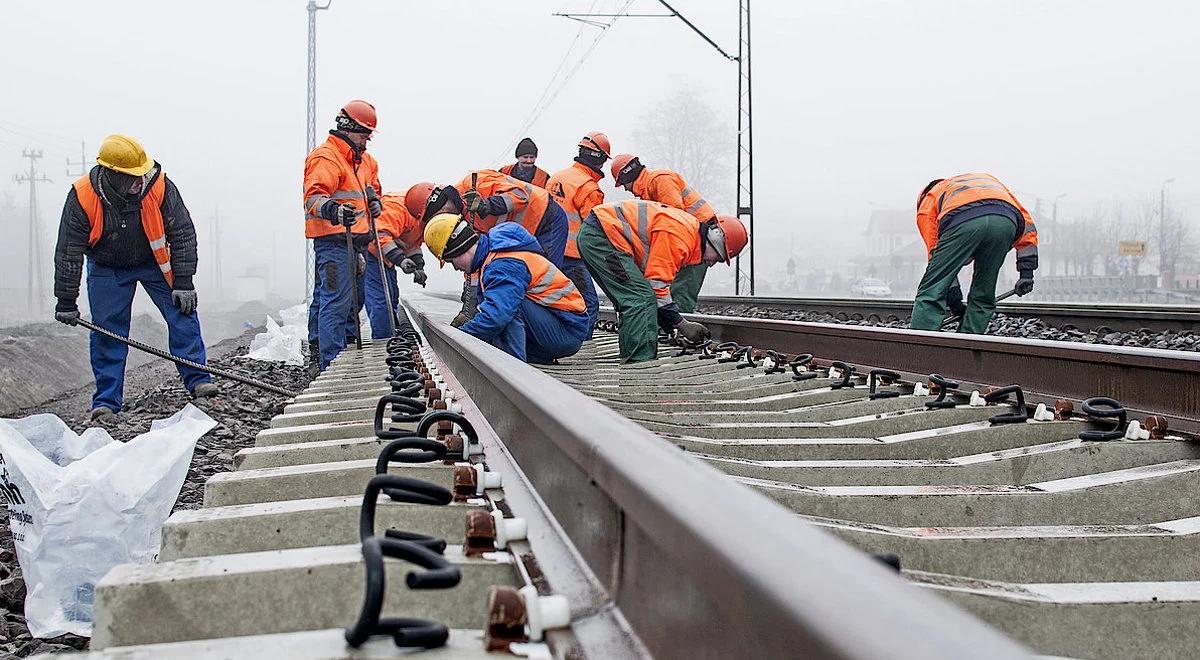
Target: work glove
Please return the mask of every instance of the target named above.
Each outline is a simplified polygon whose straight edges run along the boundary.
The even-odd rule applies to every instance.
[[[418,269],[413,272],[413,281],[418,285],[424,288],[426,285],[428,279],[427,275],[423,269]]]
[[[193,290],[177,290],[172,291],[171,295],[173,304],[178,308],[183,315],[188,316],[192,314],[196,309],[197,305],[197,293]]]
[[[1034,287],[1034,277],[1032,271],[1021,271],[1019,280],[1015,283],[1014,290],[1017,296],[1023,296],[1033,291]]]
[[[463,196],[463,201],[465,209],[470,213],[481,215],[486,215],[487,200],[483,197],[473,190],[469,190]]]
[[[378,218],[382,212],[382,204],[373,186],[367,186],[366,193],[368,201],[368,211],[371,218]]]
[[[399,266],[402,272],[406,274],[411,274],[419,268],[416,263],[412,258],[405,257],[399,262]]]
[[[78,309],[63,311],[55,311],[54,317],[56,321],[72,326],[77,324],[81,317],[80,313]]]
[[[708,328],[700,323],[684,320],[675,329],[682,338],[693,344],[700,344],[711,338],[711,334]]]
[[[357,269],[356,271],[358,276],[364,276],[366,268],[366,264],[365,257],[361,253],[357,255]]]
[[[337,206],[334,210],[334,214],[330,221],[333,225],[342,225],[348,227],[353,225],[357,219],[357,214],[355,208],[350,203],[344,203]]]
[[[458,328],[467,323],[470,319],[465,312],[459,312],[449,324],[453,327]]]
[[[961,287],[956,280],[947,291],[946,296],[946,302],[947,308],[952,316],[961,316],[965,313],[966,309],[963,299],[963,295]]]

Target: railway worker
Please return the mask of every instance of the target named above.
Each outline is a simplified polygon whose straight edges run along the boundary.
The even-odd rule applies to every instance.
[[[523,226],[539,242],[542,254],[557,267],[561,266],[568,235],[568,219],[561,206],[551,198],[546,190],[515,179],[497,171],[484,169],[470,173],[454,186],[440,186],[430,183],[417,183],[405,194],[405,204],[412,215],[426,222],[437,214],[446,213],[463,215],[471,220],[472,228],[478,233],[486,233],[499,223],[514,222]],[[455,323],[458,325],[472,317],[476,308],[477,279],[468,276],[464,285],[463,308]]]
[[[593,326],[598,314],[598,299],[593,281],[586,264],[580,256],[577,244],[577,236],[583,220],[589,215],[593,207],[604,202],[604,194],[597,184],[603,177],[603,166],[610,157],[611,147],[609,140],[604,133],[590,132],[581,139],[578,145],[578,153],[571,166],[557,172],[548,180],[547,189],[554,200],[563,208],[568,220],[568,235],[564,253],[562,270],[572,281],[583,296],[590,321]]]
[[[636,198],[661,203],[686,212],[702,223],[716,218],[717,214],[714,208],[676,172],[668,169],[649,169],[644,167],[637,156],[629,154],[618,154],[613,160],[611,171],[617,185],[632,193]],[[678,274],[672,291],[681,312],[694,313],[707,269],[702,263],[683,268]]]
[[[107,136],[100,147],[96,166],[75,182],[68,194],[62,213],[55,256],[55,320],[74,326],[80,319],[77,298],[86,255],[88,300],[93,323],[122,336],[129,336],[133,299],[139,282],[167,323],[170,354],[205,365],[206,355],[199,319],[193,279],[197,265],[197,241],[194,226],[177,187],[134,138],[120,134]],[[127,345],[92,331],[90,338],[90,359],[96,387],[92,401],[91,420],[121,411]],[[184,385],[195,398],[217,395],[218,389],[209,374],[189,366],[176,365]]]
[[[576,353],[590,330],[590,326],[583,299],[571,281],[541,253],[541,246],[525,228],[517,223],[501,223],[482,235],[458,214],[439,214],[431,219],[425,228],[424,238],[430,250],[442,264],[450,262],[457,271],[479,275],[479,308],[473,318],[461,325],[460,329],[524,361],[545,364]]]
[[[310,345],[319,351],[318,367],[323,372],[358,330],[355,312],[362,300],[354,300],[356,269],[359,257],[371,241],[369,214],[377,218],[383,211],[380,199],[368,200],[368,187],[380,192],[377,161],[365,151],[378,123],[374,106],[364,100],[351,100],[340,110],[326,141],[315,148],[306,158],[304,172],[305,236],[313,241],[316,263],[312,306],[310,310]],[[353,250],[347,251],[345,237],[347,227],[352,237]]]
[[[538,150],[536,144],[528,137],[524,137],[518,144],[515,151],[516,162],[501,167],[499,171],[518,180],[530,183],[541,188],[546,188],[549,178],[548,173],[536,165]]]
[[[1009,250],[1015,248],[1019,278],[1015,286],[1016,295],[1024,296],[1034,289],[1034,271],[1038,268],[1037,233],[1033,220],[1011,191],[992,175],[983,173],[968,173],[945,179],[935,179],[925,186],[918,198],[916,224],[927,248],[929,263],[916,292],[910,327],[921,330],[939,330],[946,314],[948,298],[953,302],[959,272],[968,262],[974,262],[973,276],[958,332],[978,334],[985,333],[996,306],[995,287],[999,271]],[[959,289],[956,295],[961,302],[962,295]]]
[[[658,328],[675,332],[695,344],[709,338],[709,332],[703,325],[683,319],[674,297],[677,275],[687,266],[709,267],[720,261],[728,263],[743,250],[748,241],[748,233],[739,219],[723,214],[702,223],[690,214],[663,204],[639,200],[628,200],[595,206],[583,223],[578,238],[579,249],[592,274],[620,314],[619,353],[622,362],[641,362],[656,358]]]
[[[412,276],[415,284],[424,287],[427,281],[421,247],[423,240],[423,225],[410,214],[404,204],[403,195],[396,193],[386,193],[381,197],[382,211],[376,222],[376,229],[383,256],[383,270],[393,308],[389,310],[380,276],[380,264],[374,240],[369,244],[365,256],[365,304],[371,327],[372,339],[385,339],[391,337],[391,325],[388,314],[400,326],[398,311],[399,292],[395,267]]]

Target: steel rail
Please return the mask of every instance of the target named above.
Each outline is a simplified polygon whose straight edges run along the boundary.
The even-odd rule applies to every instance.
[[[1025,318],[1038,318],[1053,326],[1071,325],[1083,330],[1105,327],[1120,331],[1136,330],[1142,328],[1153,330],[1193,331],[1200,330],[1200,306],[1137,304],[1034,302],[1011,300],[998,304],[997,311],[1010,316]],[[700,296],[700,305],[729,306],[751,306],[784,310],[834,314],[842,320],[906,320],[910,317],[913,301],[900,299],[828,298],[750,297],[740,296]]]
[[[1078,402],[1093,396],[1107,396],[1119,400],[1131,413],[1164,415],[1175,429],[1200,433],[1200,353],[1028,339],[920,331],[902,329],[706,315],[687,315],[709,327],[716,340],[792,353],[809,353],[824,360],[839,360],[859,366],[888,368],[920,380],[932,372],[965,383],[964,390],[972,386],[1019,384],[1033,403],[1065,398]],[[611,310],[602,310],[602,318],[616,318]]]
[[[460,382],[522,469],[521,479],[529,481],[617,609],[652,655],[663,658],[731,657],[896,658],[990,658],[1027,657],[1029,652],[978,620],[935,596],[908,584],[878,562],[800,520],[784,508],[696,460],[631,421],[546,374],[426,314],[415,312],[428,344]]]

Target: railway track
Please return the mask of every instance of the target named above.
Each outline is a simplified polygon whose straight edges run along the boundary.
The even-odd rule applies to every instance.
[[[853,333],[881,330],[704,318],[721,340],[797,353],[802,342],[813,361],[775,368],[749,350],[712,357],[665,348],[654,363],[618,366],[615,335],[600,331],[578,356],[537,370],[445,325],[458,304],[417,294],[405,301],[423,339],[348,350],[235,459],[235,471],[209,480],[202,510],[175,513],[165,527],[157,564],[117,567],[97,585],[92,657],[397,657],[401,652],[386,634],[349,648],[376,627],[372,599],[381,595],[384,631],[403,627],[385,617],[412,617],[400,639],[433,646],[429,658],[495,658],[504,653],[563,658],[663,657],[1008,658],[1036,653],[1072,657],[1183,657],[1199,645],[1200,579],[1197,572],[1200,449],[1181,435],[1143,440],[1082,440],[1080,433],[1111,429],[1113,418],[1008,422],[1025,411],[1012,390],[969,403],[973,382],[1008,385],[1009,372],[923,393],[928,372],[983,374],[1015,358],[983,357],[985,348],[932,344],[928,337],[866,350],[883,340]],[[1164,365],[1162,391],[1138,398],[1180,430],[1195,418],[1195,402],[1156,407],[1171,396],[1200,393],[1195,362]],[[431,540],[380,539],[388,528],[443,539],[446,548]],[[869,554],[899,556],[900,574]],[[403,462],[378,459],[390,444]],[[1030,410],[1041,394],[1021,391]],[[897,370],[867,377],[873,365]]]
[[[1167,330],[1176,332],[1200,330],[1200,307],[1179,305],[1162,306],[1149,304],[1030,302],[1019,299],[1009,299],[998,304],[997,311],[1010,317],[1039,319],[1052,326],[1074,328],[1085,331],[1133,331],[1144,329],[1155,332]],[[876,323],[907,322],[911,314],[913,300],[852,298],[790,298],[786,297],[702,296],[699,301],[701,307],[734,309],[754,307],[789,312],[808,312],[831,315],[839,321],[864,321]]]

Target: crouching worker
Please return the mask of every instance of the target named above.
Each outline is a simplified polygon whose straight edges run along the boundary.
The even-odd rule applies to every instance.
[[[516,223],[502,223],[481,236],[458,214],[441,214],[432,218],[425,227],[424,240],[430,250],[442,264],[449,262],[457,270],[469,275],[478,274],[478,312],[471,320],[462,325],[460,329],[524,361],[544,364],[576,354],[589,331],[589,321],[583,298],[570,280],[542,254],[539,243],[525,228]]]
[[[686,267],[701,264],[706,268],[720,261],[727,263],[739,254],[748,242],[748,233],[739,218],[721,215],[702,223],[687,212],[660,203],[637,200],[596,205],[583,223],[577,238],[579,250],[590,271],[620,315],[619,356],[622,362],[641,362],[656,359],[658,330],[677,331],[680,336],[694,343],[702,342],[710,336],[704,325],[683,319],[672,296],[679,273]]]

